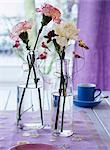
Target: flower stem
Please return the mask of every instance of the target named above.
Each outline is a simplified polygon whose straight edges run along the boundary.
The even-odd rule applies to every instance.
[[[39,80],[39,78],[37,78],[35,68],[33,63],[33,67],[32,65],[34,74],[34,80],[36,88],[39,86],[37,85]]]
[[[68,83],[68,78],[67,71],[66,73],[63,84],[63,98],[64,96],[63,105],[62,115],[61,126],[61,132],[63,132],[63,127],[64,119],[64,115],[65,103],[67,94],[66,91]],[[63,76],[64,78],[64,75]]]
[[[63,82],[63,99],[64,97],[63,104],[62,114],[61,127],[61,132],[63,132],[63,128],[64,116],[65,103],[66,97],[66,91],[64,85],[65,82]]]
[[[39,80],[36,75],[36,72],[34,64],[35,60],[35,52],[33,51],[32,57],[31,54],[29,54],[31,62],[31,65],[33,70],[34,76],[34,80],[35,86],[37,89],[38,85],[38,80]],[[43,119],[42,106],[41,97],[40,88],[38,88],[38,92],[39,100],[40,108],[41,120],[43,126]]]
[[[55,130],[57,130],[58,126],[58,120],[60,107],[60,102],[62,90],[61,87],[62,89],[63,77],[62,79],[63,71],[63,61],[61,57],[60,56],[61,66],[61,73],[60,82],[59,95],[58,103],[57,110],[56,118],[55,123]]]
[[[44,26],[43,27],[43,24],[39,30],[37,38],[35,42],[34,49],[35,51],[38,41],[39,37],[42,31]]]
[[[26,83],[25,88],[24,87],[23,91],[20,102],[19,106],[18,115],[17,124],[18,126],[20,119],[21,121],[21,109],[23,101],[24,96],[26,89],[28,86],[29,79],[31,71],[32,68],[30,66],[29,71]]]
[[[61,132],[63,132],[63,128],[64,118],[64,114],[65,104],[66,96],[64,96],[63,107],[62,114],[61,127]]]
[[[39,79],[38,79],[36,75],[36,71],[34,66],[35,60],[35,52],[33,50],[32,56],[30,53],[29,56],[31,61],[31,65],[33,70],[34,76],[34,82],[37,89],[37,84]]]
[[[39,100],[40,108],[40,112],[42,125],[43,125],[43,115],[42,108],[41,97],[40,88],[38,88]]]
[[[39,100],[40,108],[41,120],[43,126],[43,117],[42,108],[42,104],[41,97],[40,88],[38,88],[38,92]],[[37,86],[38,82],[39,79],[37,78],[35,68],[33,63],[32,67],[33,67],[34,76],[34,80],[36,88],[37,88],[38,84]]]

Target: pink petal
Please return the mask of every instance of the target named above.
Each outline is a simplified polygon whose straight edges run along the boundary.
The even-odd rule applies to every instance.
[[[14,33],[9,33],[10,38],[15,41],[17,41],[19,38],[19,36],[17,35],[12,34]]]
[[[33,28],[32,27],[31,23],[27,21],[23,21],[25,22],[21,22],[16,25],[12,28],[12,33],[18,34],[18,36],[21,32],[26,31],[29,29]]]
[[[52,17],[53,21],[57,23],[60,23],[61,19],[60,20],[61,15],[60,11],[56,8],[49,4],[44,3],[44,4],[41,8],[40,10],[40,8],[36,8],[36,12],[42,12],[45,16],[49,16]]]

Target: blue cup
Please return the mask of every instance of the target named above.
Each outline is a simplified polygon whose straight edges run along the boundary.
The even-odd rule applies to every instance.
[[[78,89],[78,100],[81,101],[94,101],[99,95],[100,97],[101,91],[101,90],[96,88],[96,85],[94,84],[88,83],[84,83],[86,84],[80,83],[82,84],[78,84],[77,89],[78,87],[77,91]]]

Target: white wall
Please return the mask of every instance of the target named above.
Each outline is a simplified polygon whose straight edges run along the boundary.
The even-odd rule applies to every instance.
[[[19,59],[15,57],[11,56],[2,56],[4,55],[0,56],[0,84],[3,83],[1,84],[6,83],[15,83],[19,82],[20,79],[22,75],[22,70],[23,72],[22,67],[22,61]]]

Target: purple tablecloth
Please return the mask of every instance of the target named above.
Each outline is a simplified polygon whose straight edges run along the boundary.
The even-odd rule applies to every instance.
[[[14,112],[1,112],[0,115],[0,150],[7,150],[11,147],[23,141],[27,142],[28,143],[42,143],[51,144],[56,146],[60,148],[58,149],[65,150],[103,150],[107,150],[107,149],[96,130],[93,123],[92,122],[85,111],[79,111],[74,113],[74,132],[73,136],[64,138],[65,137],[56,137],[56,138],[51,135],[51,133],[50,129],[43,129],[39,131],[22,131],[17,129],[16,124],[16,113]]]

